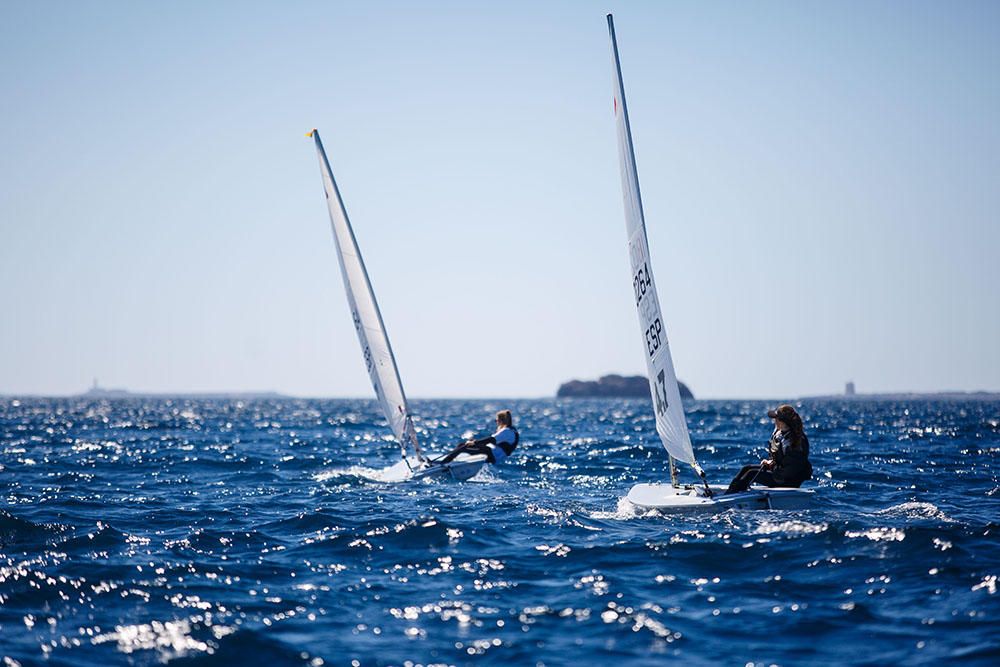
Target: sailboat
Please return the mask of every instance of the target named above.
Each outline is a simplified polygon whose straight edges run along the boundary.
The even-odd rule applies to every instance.
[[[717,511],[727,508],[789,509],[808,505],[813,492],[809,490],[779,488],[751,489],[746,492],[724,495],[725,486],[710,485],[694,453],[672,360],[666,327],[650,265],[649,249],[613,19],[609,13],[607,17],[613,59],[614,113],[616,122],[629,257],[631,262],[633,291],[638,314],[658,435],[669,456],[671,484],[637,484],[628,492],[627,499],[636,506],[668,512],[689,511]],[[677,461],[691,465],[701,483],[684,485],[678,483]]]
[[[444,476],[464,480],[474,476],[487,461],[484,455],[460,455],[452,463],[441,465],[432,464],[422,451],[402,384],[398,368],[362,256],[318,131],[314,128],[307,136],[313,138],[318,155],[336,249],[347,298],[369,376],[382,412],[400,448],[406,474],[402,479]]]

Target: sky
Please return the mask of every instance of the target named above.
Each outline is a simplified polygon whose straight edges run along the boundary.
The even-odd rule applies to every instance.
[[[614,12],[652,259],[677,374],[701,398],[785,398],[838,392],[852,379],[860,391],[1000,390],[1000,2],[282,2],[6,2],[0,9],[0,394],[70,394],[100,385],[155,392],[268,391],[316,397],[371,397],[336,260],[310,128],[319,127],[367,265],[407,392],[412,397],[548,397],[565,380],[644,372],[643,348],[632,298],[612,110],[611,67],[605,13]]]

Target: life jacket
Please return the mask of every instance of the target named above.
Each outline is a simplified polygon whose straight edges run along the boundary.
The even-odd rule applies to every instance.
[[[519,443],[519,433],[517,429],[512,426],[500,430],[493,437],[496,442],[495,446],[491,444],[491,449],[493,449],[494,456],[497,462],[503,458],[509,457],[515,450]],[[514,431],[514,439],[512,443],[508,442],[503,442],[496,440],[496,436],[506,430]]]
[[[772,459],[776,463],[773,473],[774,478],[779,484],[788,486],[797,487],[803,482],[811,478],[814,470],[809,459],[809,444],[808,439],[803,432],[797,441],[793,441],[788,434],[782,433],[776,429],[771,441],[769,449]]]

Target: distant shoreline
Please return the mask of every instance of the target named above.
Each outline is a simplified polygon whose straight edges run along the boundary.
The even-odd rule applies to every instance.
[[[969,392],[947,391],[945,392],[930,392],[926,393],[910,392],[875,393],[847,395],[846,394],[807,396],[797,399],[803,401],[826,400],[854,401],[865,400],[1000,400],[1000,392],[974,391]]]
[[[294,399],[299,397],[273,392],[133,392],[122,389],[92,389],[86,392],[71,394],[0,394],[0,398],[20,399],[37,398],[52,398],[125,399],[172,398],[187,399],[236,399],[240,400],[263,399]]]

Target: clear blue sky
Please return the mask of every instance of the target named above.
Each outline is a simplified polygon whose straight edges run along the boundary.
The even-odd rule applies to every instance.
[[[309,128],[320,128],[357,233],[410,396],[544,396],[564,380],[645,369],[628,270],[611,98],[611,69],[604,14],[615,12],[654,266],[679,376],[702,397],[788,397],[837,391],[851,378],[864,390],[1000,389],[1000,2],[895,2],[195,3],[3,2],[0,17],[0,393],[68,393],[83,390],[96,375],[104,385],[151,391],[275,390],[309,397],[371,395],[343,292]]]

